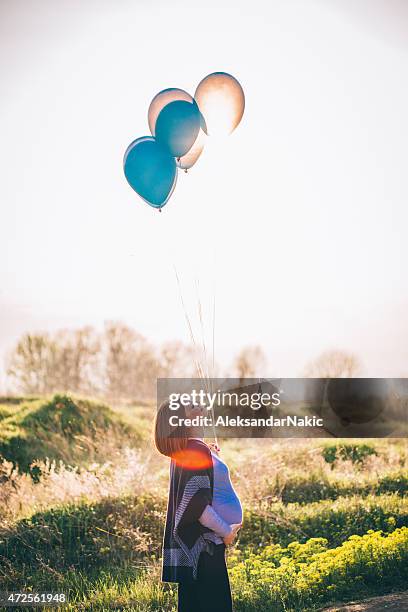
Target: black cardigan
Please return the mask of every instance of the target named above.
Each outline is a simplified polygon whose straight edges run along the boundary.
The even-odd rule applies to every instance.
[[[168,582],[180,582],[197,578],[197,567],[200,554],[204,550],[213,555],[215,533],[204,527],[198,520],[207,505],[211,505],[213,497],[213,464],[210,450],[206,444],[200,440],[190,439],[185,450],[180,452],[179,457],[171,459],[170,472],[170,486],[163,546],[162,580]]]

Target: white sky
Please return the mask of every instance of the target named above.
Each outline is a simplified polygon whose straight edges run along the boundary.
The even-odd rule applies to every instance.
[[[261,344],[269,358],[269,376],[298,375],[307,361],[323,350],[335,347],[358,352],[369,376],[397,376],[408,372],[407,178],[408,106],[408,5],[398,0],[279,0],[209,0],[205,2],[1,0],[0,9],[0,161],[1,173],[0,190],[0,358],[23,332],[89,324],[101,326],[106,319],[122,319],[153,340],[189,339],[172,266],[176,263],[190,316],[197,315],[195,280],[199,279],[208,344],[211,336],[211,301],[216,284],[216,350],[218,359],[226,364],[243,344]],[[229,71],[239,79],[246,93],[246,110],[242,123],[226,142],[212,142],[189,174],[180,173],[176,191],[161,214],[145,205],[128,186],[122,172],[122,154],[132,139],[148,134],[146,111],[153,95],[165,87],[181,87],[193,93],[200,78],[215,70]]]

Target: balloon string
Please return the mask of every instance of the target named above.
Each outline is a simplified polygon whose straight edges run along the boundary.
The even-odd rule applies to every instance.
[[[207,358],[207,351],[205,337],[204,320],[203,322],[202,303],[200,298],[199,285],[199,281],[197,277],[196,283],[198,310],[200,325],[201,327],[202,343],[204,359],[206,379],[207,384],[206,387],[207,392],[209,391],[214,392],[213,385],[214,368],[212,368],[211,377],[210,374],[209,358]],[[212,404],[211,408],[212,418],[212,423],[213,437],[216,444],[218,447],[218,442],[215,427],[215,417],[214,408]]]
[[[172,253],[173,266],[181,304],[192,344],[193,352],[193,360],[195,368],[199,378],[203,381],[207,393],[211,390],[213,393],[213,388],[212,379],[210,378],[209,363],[205,338],[205,334],[202,305],[199,290],[199,281],[197,277],[196,283],[198,306],[198,312],[201,329],[204,364],[202,364],[199,347],[194,332],[193,327],[185,302],[179,274],[176,266],[174,262],[174,256]],[[215,370],[215,281],[214,283],[213,315],[212,328],[212,369],[211,376],[214,376]],[[211,409],[212,415],[212,420],[213,438],[218,447],[218,441],[215,428],[215,415],[213,405]],[[166,253],[173,252],[169,246]],[[215,264],[214,266],[214,276],[215,274]],[[161,206],[158,210],[161,212]]]
[[[214,287],[213,299],[213,303],[212,324],[212,376],[214,379],[215,375],[215,331],[216,309],[216,300],[215,289]]]
[[[194,334],[189,315],[185,305],[183,294],[182,290],[179,276],[175,264],[173,264],[180,297],[181,303],[184,313],[190,335],[191,340],[195,354],[195,364],[197,372],[200,378],[204,379],[205,378],[203,370],[199,359],[197,356],[197,345]]]
[[[197,344],[194,336],[193,329],[191,323],[185,304],[180,280],[174,260],[174,254],[172,250],[173,245],[167,236],[167,232],[165,232],[166,239],[165,240],[167,244],[166,247],[166,255],[171,254],[170,256],[175,274],[181,302],[190,335],[193,351],[193,361],[197,374],[199,378],[203,378],[203,372],[198,354],[197,353]],[[161,213],[161,206],[159,210]]]
[[[207,378],[210,378],[209,373],[207,354],[204,326],[202,312],[202,306],[200,297],[199,286],[199,281],[197,278],[196,283],[197,299],[198,307],[198,311],[201,330],[202,342],[204,361]]]
[[[213,281],[213,293],[212,316],[212,346],[211,365],[209,356],[207,353],[205,337],[202,303],[200,298],[198,272],[196,281],[197,299],[199,319],[201,327],[202,342],[205,366],[206,366],[207,380],[211,393],[214,393],[214,387],[213,380],[215,376],[215,341],[216,319],[216,239],[215,241],[213,255],[212,271]],[[211,405],[213,438],[218,447],[218,442],[215,425],[215,415],[214,406]],[[207,263],[209,263],[209,259],[207,259]]]
[[[175,264],[173,264],[181,302],[190,335],[191,340],[195,354],[195,364],[199,377],[203,382],[206,392],[208,393],[213,391],[212,384],[212,380],[209,387],[210,378],[208,368],[207,352],[205,338],[204,326],[202,314],[202,307],[199,292],[199,283],[197,279],[197,286],[198,308],[202,337],[202,341],[204,360],[204,368],[199,357],[200,352],[198,348],[190,318],[184,300],[180,279]],[[212,415],[212,421],[213,437],[217,446],[218,446],[218,442],[215,429],[215,418],[213,406],[211,407]]]
[[[215,260],[216,258],[214,253],[213,266],[213,301],[212,324],[212,380],[215,376],[215,342],[216,308],[216,284],[215,280],[216,272]],[[214,440],[218,448],[218,443],[215,426],[215,418],[214,407],[212,406],[213,432]]]

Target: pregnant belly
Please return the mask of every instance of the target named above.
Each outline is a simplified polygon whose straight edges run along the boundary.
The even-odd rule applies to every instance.
[[[231,495],[231,496],[213,499],[213,508],[227,523],[232,524],[241,523],[243,514],[241,505],[239,500],[236,495]]]

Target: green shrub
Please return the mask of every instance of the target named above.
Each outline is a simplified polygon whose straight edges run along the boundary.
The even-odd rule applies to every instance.
[[[32,463],[39,459],[61,460],[70,465],[96,460],[100,458],[106,459],[107,446],[106,441],[118,440],[122,446],[124,440],[129,446],[140,443],[141,438],[140,434],[107,406],[97,401],[73,398],[65,395],[56,395],[50,400],[29,401],[20,405],[18,411],[0,420],[0,456],[18,466],[21,471],[29,472]],[[35,469],[32,473],[37,479],[39,475]]]
[[[402,496],[406,496],[408,491],[408,472],[397,472],[392,474],[388,474],[380,478],[377,485],[376,490],[377,494],[390,493],[396,493]]]
[[[341,496],[362,492],[355,490],[355,484],[350,479],[343,481],[330,480],[324,473],[312,473],[307,476],[299,476],[299,475],[288,477],[281,490],[280,495],[283,503],[300,503],[305,504],[317,501],[328,499],[334,500]]]
[[[339,478],[331,478],[323,472],[312,472],[305,476],[297,474],[288,476],[281,485],[278,478],[269,485],[268,492],[272,496],[280,498],[284,504],[295,503],[306,504],[327,499],[334,500],[340,497],[355,495],[365,496],[371,494],[396,493],[402,496],[406,495],[408,491],[408,473],[405,469],[389,473],[379,478],[368,477],[363,479]]]
[[[7,567],[7,563],[12,562],[13,570],[21,575],[37,572],[45,567],[51,567],[56,573],[70,569],[88,569],[97,570],[103,567],[138,564],[142,558],[152,560],[159,557],[165,513],[165,505],[162,500],[158,500],[150,496],[136,498],[107,499],[95,504],[87,503],[52,509],[46,512],[38,513],[27,519],[21,520],[14,526],[0,533],[0,566]],[[13,574],[9,576],[13,582]]]
[[[341,444],[324,446],[322,450],[322,455],[325,461],[333,466],[337,461],[341,460],[345,461],[350,460],[353,464],[362,465],[367,457],[371,455],[377,455],[377,451],[373,446],[366,444],[351,444],[343,443]]]
[[[308,538],[319,537],[325,537],[331,546],[338,545],[353,534],[361,535],[371,529],[380,529],[386,532],[392,531],[397,527],[408,526],[408,499],[403,499],[394,493],[390,495],[341,498],[335,501],[323,501],[312,503],[308,505],[273,503],[257,509],[250,509],[245,512],[243,528],[240,533],[238,545],[242,548],[254,548],[267,545],[273,542],[286,546],[294,539],[304,543]]]
[[[354,535],[337,548],[329,549],[326,538],[313,538],[304,543],[294,542],[285,548],[278,545],[268,546],[258,555],[252,554],[236,564],[230,572],[235,598],[236,612],[294,611],[310,609],[335,601],[345,601],[395,589],[406,587],[408,576],[408,529],[404,527],[384,535],[380,532],[370,532],[362,536]]]

